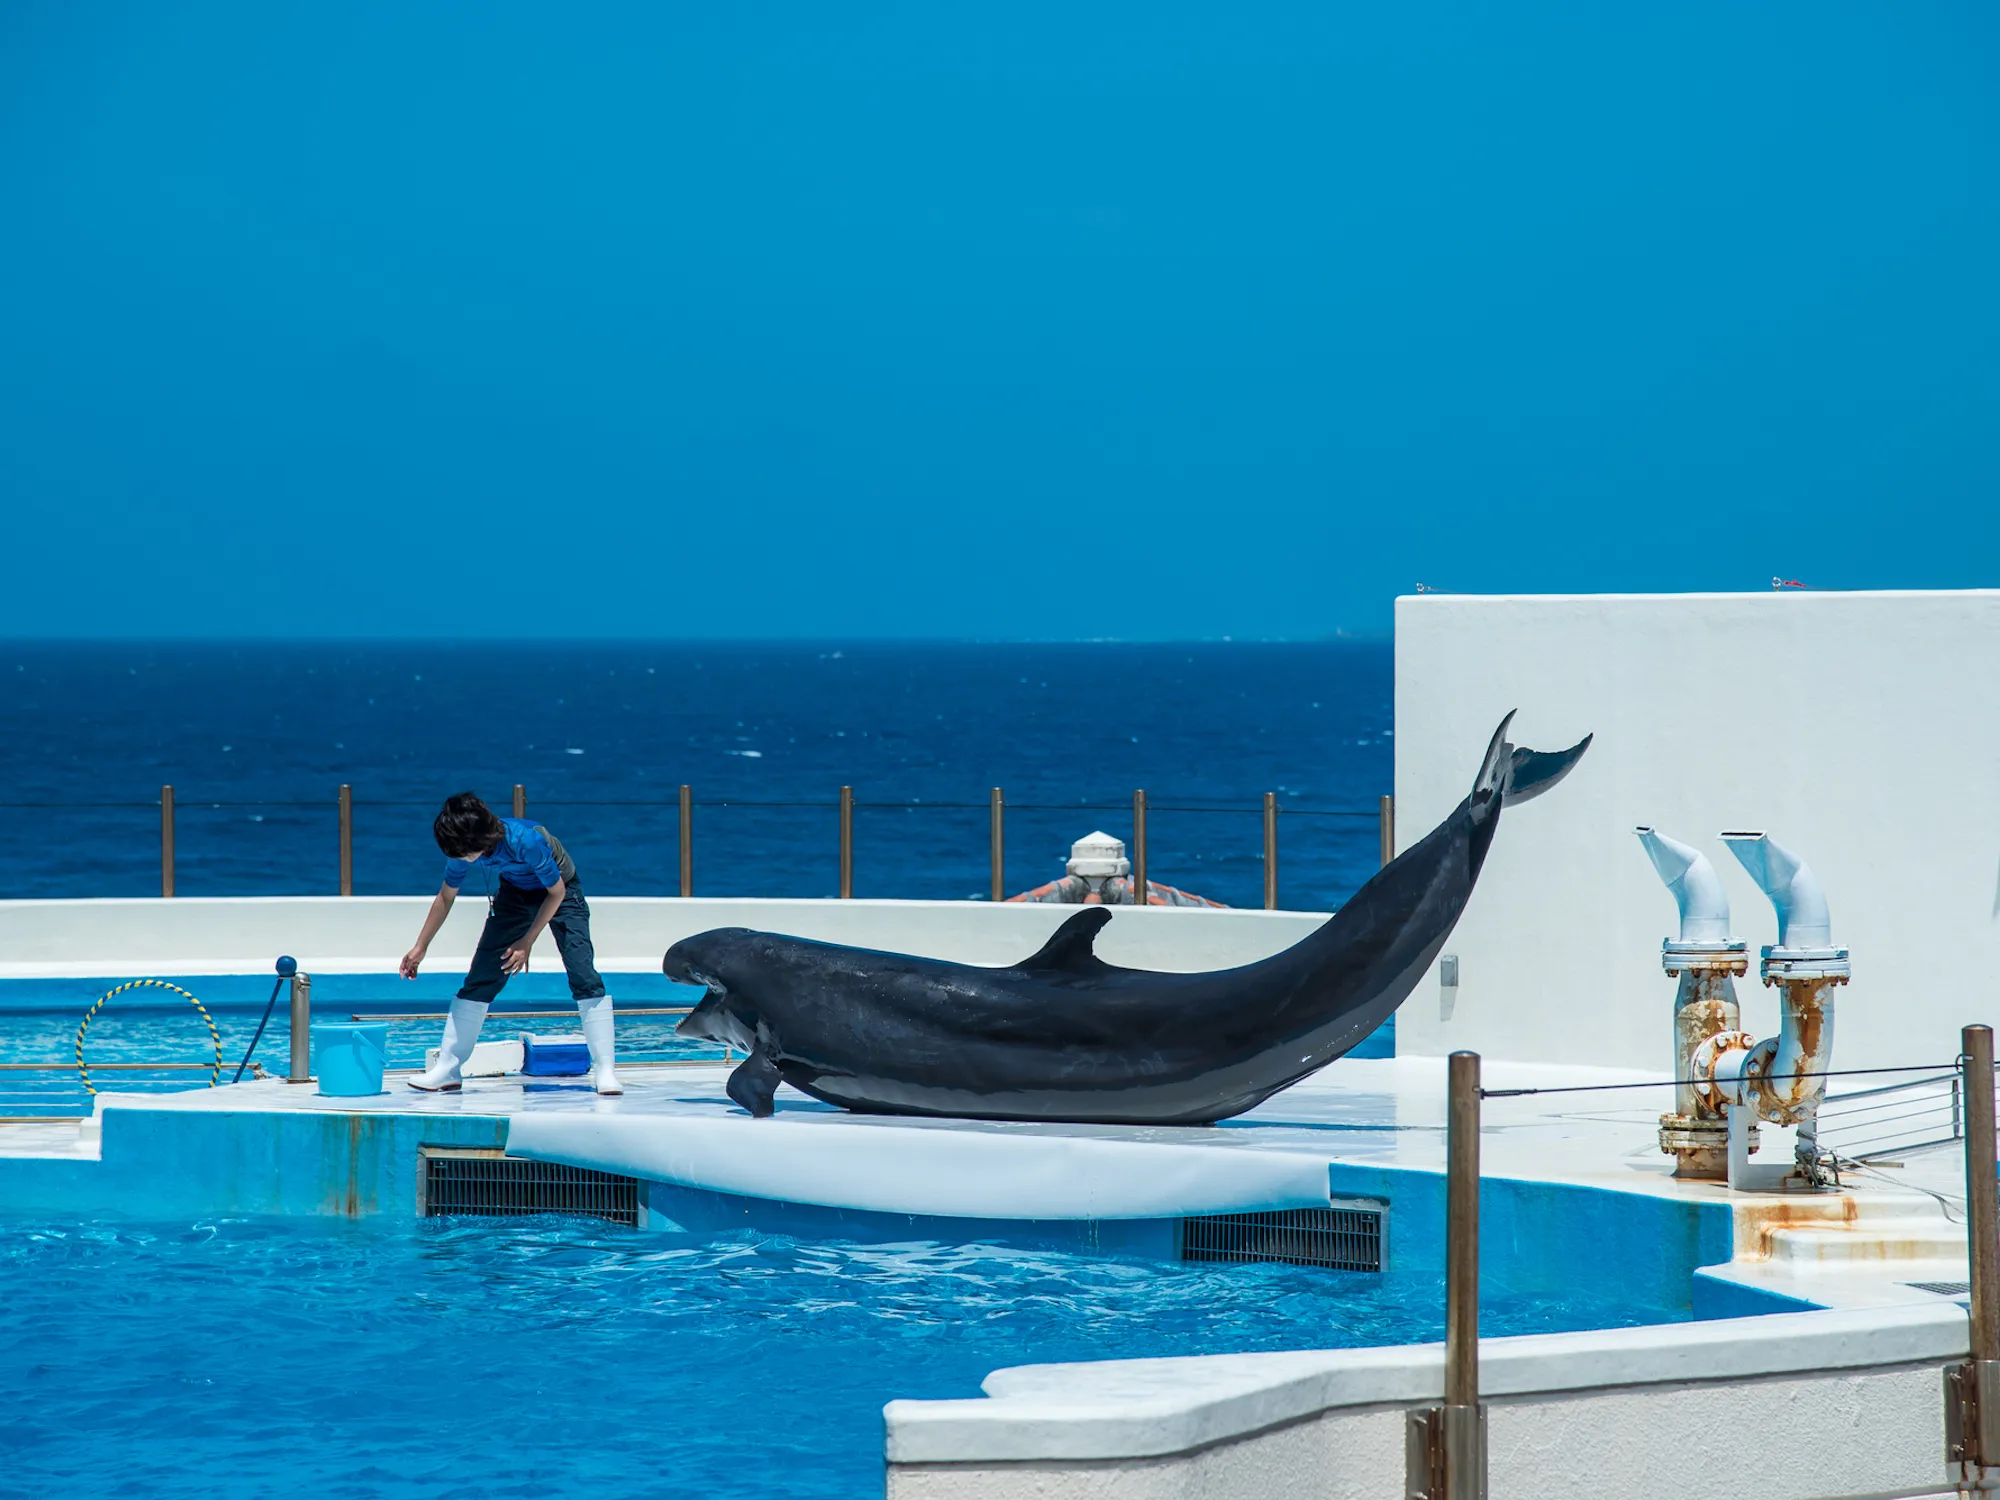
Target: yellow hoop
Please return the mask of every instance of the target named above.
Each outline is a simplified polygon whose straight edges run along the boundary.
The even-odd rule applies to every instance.
[[[221,1039],[214,1022],[198,998],[180,986],[158,979],[143,979],[126,982],[108,991],[97,1000],[81,1019],[76,1038],[76,1065],[85,1091],[94,1096],[97,1092],[91,1083],[84,1055],[84,1040],[90,1021],[109,999],[123,991],[143,987],[158,987],[180,994],[192,1003],[209,1029],[214,1045],[215,1054],[208,1086],[215,1087],[223,1064]]]

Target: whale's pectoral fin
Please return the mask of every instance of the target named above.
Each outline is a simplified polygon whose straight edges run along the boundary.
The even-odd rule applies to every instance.
[[[1593,740],[1594,735],[1586,735],[1579,743],[1563,751],[1543,752],[1517,747],[1512,750],[1508,781],[1503,800],[1505,806],[1511,807],[1540,795],[1559,783],[1577,764]]]
[[[1103,906],[1091,906],[1080,911],[1065,921],[1039,951],[1015,966],[1021,970],[1047,972],[1071,972],[1089,971],[1108,967],[1093,953],[1096,934],[1111,920],[1111,912]]]
[[[756,1118],[769,1118],[774,1112],[774,1095],[781,1076],[775,1060],[760,1041],[745,1061],[732,1072],[726,1084],[726,1092],[730,1098]]]

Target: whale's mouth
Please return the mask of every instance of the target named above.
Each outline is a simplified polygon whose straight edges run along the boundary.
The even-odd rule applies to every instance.
[[[676,1035],[707,1040],[749,1051],[753,1040],[748,1031],[728,1007],[730,992],[725,984],[695,967],[687,965],[682,974],[668,974],[675,982],[702,986],[706,991],[704,997],[676,1026]]]

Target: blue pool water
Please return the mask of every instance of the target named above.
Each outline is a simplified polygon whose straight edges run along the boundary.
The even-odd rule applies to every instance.
[[[90,1113],[90,1102],[73,1064],[77,1023],[114,980],[10,979],[0,981],[0,1064],[16,1065],[0,1071],[0,1116]],[[85,1054],[97,1090],[150,1093],[207,1085],[206,1070],[105,1068],[104,1064],[212,1064],[216,1045],[195,1007],[168,991],[149,989],[115,995],[92,1019],[85,1037]],[[388,1015],[388,1066],[422,1067],[426,1049],[437,1046],[456,973],[441,984],[409,984],[386,975],[326,975],[314,982],[314,1015],[321,1021]],[[607,976],[628,1010],[617,1019],[620,1057],[632,1062],[720,1058],[719,1047],[674,1036],[678,1015],[646,1015],[645,1010],[691,1004],[699,995],[653,975]],[[252,1043],[272,980],[261,976],[181,976],[176,982],[202,1000],[222,1042],[224,1084],[230,1081]],[[524,1031],[572,1033],[578,1028],[574,1007],[560,972],[510,982],[504,1009],[494,1011],[483,1034],[487,1040],[506,1040]],[[288,1009],[282,994],[252,1059],[270,1073],[283,1074],[289,1058]],[[19,1064],[63,1063],[60,1069],[23,1070]]]
[[[272,1493],[419,1500],[501,1496],[741,1496],[769,1500],[855,1500],[881,1494],[881,1404],[894,1397],[971,1397],[991,1369],[1027,1362],[1395,1343],[1441,1337],[1441,1290],[1433,1283],[1277,1266],[1200,1266],[974,1246],[813,1243],[760,1235],[641,1234],[582,1221],[454,1221],[397,1227],[233,1221],[148,1226],[13,1222],[0,1227],[0,1389],[0,1493],[27,1495],[128,1495],[160,1500],[266,1500]],[[1586,1300],[1490,1300],[1483,1331],[1507,1334],[1671,1321],[1685,1314]]]

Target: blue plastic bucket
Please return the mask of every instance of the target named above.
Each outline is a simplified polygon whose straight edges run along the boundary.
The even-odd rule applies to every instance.
[[[383,1092],[388,1023],[322,1022],[311,1025],[312,1064],[320,1095],[348,1097],[374,1095]]]

